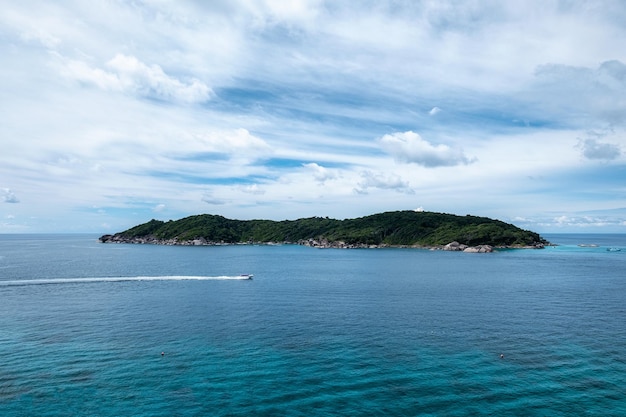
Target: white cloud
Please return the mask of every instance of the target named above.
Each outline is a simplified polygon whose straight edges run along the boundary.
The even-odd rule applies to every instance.
[[[414,194],[414,190],[410,186],[408,182],[403,180],[400,176],[393,174],[387,175],[382,173],[369,171],[363,171],[361,174],[362,181],[358,183],[354,190],[359,194],[367,194],[370,188],[389,190],[393,190],[401,193],[410,194]]]
[[[307,171],[311,172],[315,180],[323,184],[328,180],[335,179],[337,177],[335,173],[326,168],[315,163],[307,163],[303,165]]]
[[[266,193],[266,191],[258,186],[257,184],[250,184],[252,185],[241,186],[237,187],[238,190],[245,193],[255,195],[262,195]]]
[[[117,75],[98,68],[93,68],[83,61],[73,60],[66,60],[65,65],[62,71],[64,75],[83,83],[92,84],[101,89],[106,90],[123,91],[124,87],[121,81]]]
[[[429,111],[429,114],[430,116],[434,116],[441,112],[441,109],[438,107],[434,107]]]
[[[137,91],[141,95],[168,100],[172,99],[178,101],[191,103],[207,101],[210,97],[212,92],[208,86],[196,79],[192,79],[186,84],[173,77],[168,76],[159,65],[153,65],[149,66],[139,61],[136,57],[119,54],[107,63],[108,67],[115,71],[125,89]]]
[[[418,134],[411,131],[389,134],[384,135],[379,141],[383,149],[394,157],[395,161],[407,163],[413,163],[427,167],[453,166],[463,164],[468,164],[474,161],[466,157],[462,149],[456,149],[443,144],[434,145],[424,139]]]
[[[7,188],[2,188],[0,191],[2,191],[2,198],[5,203],[19,203],[19,200],[11,189]]]
[[[609,225],[615,225],[616,223],[614,219],[609,219],[605,217],[585,216],[580,216],[562,215],[552,219],[553,223],[558,227],[565,227],[588,228],[592,227],[596,228],[600,228]]]
[[[167,75],[159,65],[148,66],[133,56],[118,54],[106,63],[107,70],[92,67],[85,62],[77,60],[64,59],[63,73],[67,76],[81,82],[91,84],[103,90],[119,91],[139,96],[161,100],[188,103],[201,103],[210,99],[213,94],[212,90],[204,83],[196,79],[192,79],[186,83],[174,77]]]
[[[166,206],[165,204],[158,204],[153,208],[153,212],[163,212],[165,210]]]

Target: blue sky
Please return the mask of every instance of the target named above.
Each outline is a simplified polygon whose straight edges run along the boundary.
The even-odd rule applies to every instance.
[[[537,232],[626,232],[626,3],[619,1],[392,1],[254,0],[172,1],[36,1],[4,2],[0,19],[0,142],[0,233],[59,232],[113,233],[154,218],[168,220],[206,212],[238,219],[292,219],[314,216],[352,218],[385,211],[412,209],[493,217]]]

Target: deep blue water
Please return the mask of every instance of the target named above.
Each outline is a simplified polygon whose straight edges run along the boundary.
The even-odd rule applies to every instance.
[[[489,254],[470,254],[410,249],[335,250],[288,246],[171,247],[167,246],[100,244],[93,235],[0,235],[0,416],[360,416],[384,415],[403,416],[517,416],[626,416],[626,235],[546,235],[549,240],[562,245],[541,250],[512,250]],[[254,280],[212,279],[253,272]],[[205,277],[197,280],[180,280],[181,276]],[[128,281],[109,280],[128,276]]]

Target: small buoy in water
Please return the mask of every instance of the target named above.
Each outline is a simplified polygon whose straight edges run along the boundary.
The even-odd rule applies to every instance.
[[[504,354],[500,354],[500,358],[503,359],[504,359]]]
[[[161,352],[161,356],[164,356],[164,352]]]

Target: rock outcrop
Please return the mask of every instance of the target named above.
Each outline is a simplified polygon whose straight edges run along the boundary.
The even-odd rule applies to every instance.
[[[445,251],[464,251],[468,246],[464,244],[460,244],[459,242],[455,241],[449,243],[442,248]]]
[[[485,245],[469,246],[464,244],[460,244],[459,242],[454,241],[442,247],[442,250],[447,251],[460,251],[468,253],[488,253],[493,252],[493,247],[490,245]]]
[[[411,246],[380,244],[378,245],[361,243],[353,244],[349,244],[343,241],[330,241],[324,238],[316,239],[302,239],[294,243],[299,245],[317,248],[352,249],[367,249],[391,247],[408,247],[435,250],[454,251],[469,253],[490,253],[497,249],[490,245],[483,245],[471,246],[454,241],[442,246],[425,246],[417,245]],[[100,242],[107,243],[146,244],[188,246],[213,246],[243,244],[264,244],[268,245],[281,244],[293,244],[293,242],[256,242],[252,241],[240,243],[216,242],[207,240],[201,237],[191,240],[179,240],[175,238],[169,239],[159,239],[153,235],[128,237],[118,234],[112,235],[108,234],[100,237]],[[540,243],[530,246],[518,246],[496,247],[500,249],[522,248],[529,249],[539,249],[545,246]]]
[[[493,247],[489,245],[479,245],[472,247],[468,247],[463,250],[463,252],[470,253],[488,253],[493,252]]]

